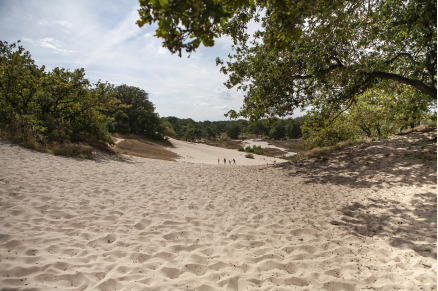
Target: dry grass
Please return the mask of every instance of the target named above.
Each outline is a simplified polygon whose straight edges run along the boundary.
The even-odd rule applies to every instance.
[[[148,141],[144,139],[140,139],[135,136],[118,136],[118,137],[126,139],[115,145],[115,147],[119,153],[135,156],[147,158],[164,160],[171,161],[175,161],[178,157],[178,155],[166,149],[162,144],[166,144],[165,142],[161,142],[161,144],[155,142]]]
[[[307,151],[300,139],[293,139],[291,140],[269,140],[268,142],[273,145],[278,147],[283,148],[289,151],[298,153]]]
[[[53,154],[56,155],[71,157],[78,157],[88,159],[93,159],[94,157],[93,153],[94,149],[92,146],[86,144],[78,143],[67,143],[65,144],[55,144],[52,149]]]
[[[228,149],[239,149],[239,147],[243,146],[243,145],[242,141],[238,140],[222,140],[218,141],[214,140],[205,140],[205,142],[204,143],[211,146],[215,146]]]

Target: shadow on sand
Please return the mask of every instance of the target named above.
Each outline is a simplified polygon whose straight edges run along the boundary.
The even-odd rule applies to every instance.
[[[437,200],[436,193],[423,193],[416,194],[409,204],[404,204],[394,200],[383,200],[369,199],[367,204],[354,203],[346,206],[341,209],[343,215],[341,221],[332,221],[331,224],[343,226],[350,230],[357,235],[371,237],[376,236],[388,239],[390,246],[405,249],[411,249],[423,257],[437,258],[436,242],[437,238],[436,227],[437,229]]]
[[[376,190],[407,186],[421,187],[429,185],[436,189],[437,174],[436,133],[411,133],[405,136],[397,136],[388,140],[372,142],[358,146],[333,154],[327,159],[314,159],[295,162],[276,166],[286,169],[291,176],[299,175],[304,178],[305,183],[320,184],[334,184],[356,189],[372,188]],[[436,259],[437,255],[436,247],[437,233],[437,193],[427,191],[423,193],[414,195],[411,201],[404,202],[387,199],[379,200],[368,198],[364,204],[354,202],[340,209],[341,219],[330,223],[345,227],[357,235],[370,237],[377,236],[387,238],[392,247],[411,249],[422,256]]]
[[[332,184],[341,185],[353,188],[385,188],[389,186],[419,186],[432,183],[436,185],[436,172],[437,146],[436,139],[430,139],[431,133],[412,133],[407,136],[397,136],[392,139],[367,143],[335,153],[324,159],[312,159],[276,165],[288,171],[293,177],[297,174],[305,178],[305,183],[320,184]]]

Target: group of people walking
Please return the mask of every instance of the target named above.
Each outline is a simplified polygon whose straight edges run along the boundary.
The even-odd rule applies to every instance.
[[[228,160],[229,164],[236,164],[236,163],[235,159],[230,159]],[[224,164],[227,164],[227,160],[225,157],[223,160]],[[218,158],[218,164],[220,164],[220,158]]]

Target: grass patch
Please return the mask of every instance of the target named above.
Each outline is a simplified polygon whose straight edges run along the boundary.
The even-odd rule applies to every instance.
[[[300,139],[293,139],[289,140],[269,140],[269,144],[271,144],[278,147],[283,148],[291,152],[299,153],[304,152],[308,151],[307,150]]]
[[[178,158],[178,155],[166,149],[159,144],[155,143],[155,141],[151,142],[144,139],[127,139],[125,135],[125,140],[124,140],[117,144],[115,146],[118,151],[123,153],[129,155],[147,158],[174,161]]]
[[[349,140],[341,142],[333,146],[325,147],[321,147],[313,148],[312,150],[298,153],[299,154],[293,157],[287,159],[291,160],[297,160],[315,158],[319,158],[325,161],[328,160],[328,156],[334,153],[353,146],[369,142],[371,140],[367,139],[356,139],[354,140]]]
[[[215,146],[228,149],[235,149],[240,150],[238,149],[243,148],[242,145],[241,141],[231,140],[205,140],[205,142],[204,142],[206,145]]]
[[[64,144],[57,144],[53,146],[52,151],[54,155],[70,157],[77,157],[87,159],[92,159],[94,158],[93,153],[94,148],[88,145],[77,143],[79,144],[71,143],[68,143]]]

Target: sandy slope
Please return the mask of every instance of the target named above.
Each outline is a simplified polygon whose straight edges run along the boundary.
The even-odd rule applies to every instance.
[[[405,147],[396,143],[377,143],[372,146],[344,152],[323,163],[312,161],[276,166],[226,166],[169,162],[132,157],[117,160],[103,156],[94,161],[60,157],[39,153],[0,141],[0,289],[27,290],[339,290],[436,290],[436,161],[406,155]]]

